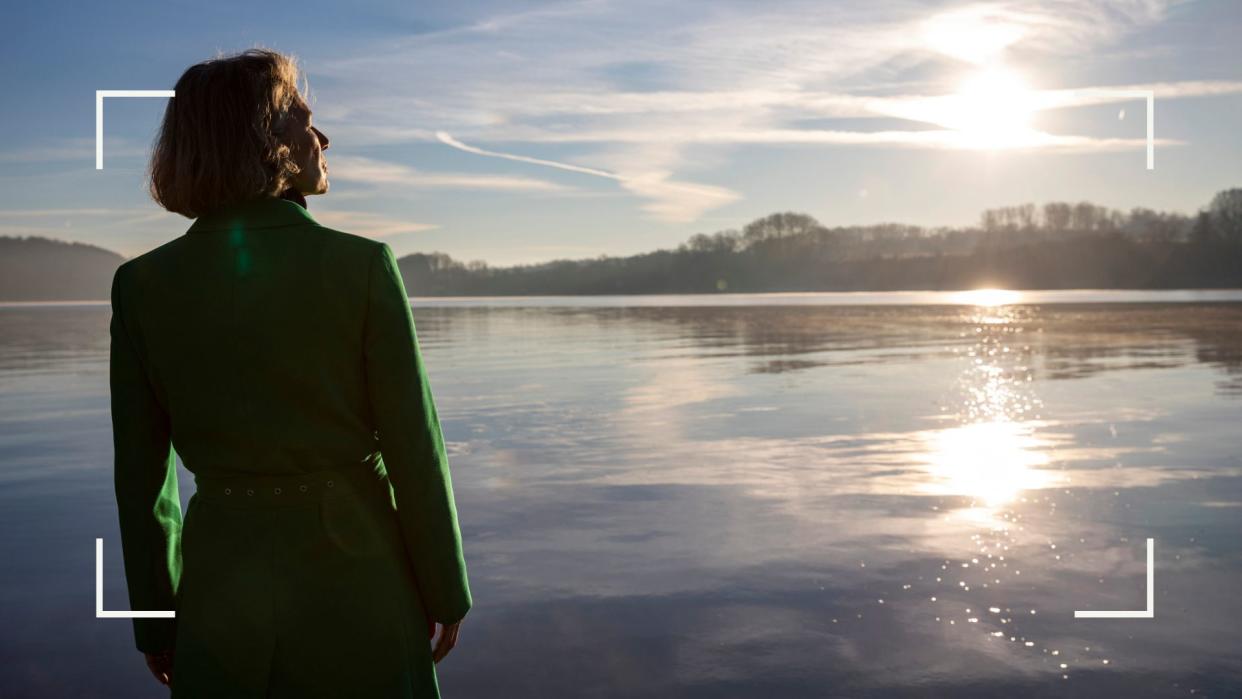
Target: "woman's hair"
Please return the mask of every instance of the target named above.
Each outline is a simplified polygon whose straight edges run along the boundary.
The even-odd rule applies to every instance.
[[[293,161],[289,146],[278,139],[292,108],[306,105],[297,88],[299,70],[294,58],[270,50],[255,48],[232,55],[206,60],[187,69],[176,83],[155,142],[149,168],[149,190],[155,201],[168,210],[193,219],[225,206],[264,196],[280,196],[299,169]]]

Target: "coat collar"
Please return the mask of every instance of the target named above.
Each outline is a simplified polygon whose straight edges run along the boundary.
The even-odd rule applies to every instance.
[[[232,205],[199,217],[186,232],[193,233],[213,231],[272,228],[297,225],[318,225],[304,207],[294,202],[274,197],[260,197],[243,203]]]

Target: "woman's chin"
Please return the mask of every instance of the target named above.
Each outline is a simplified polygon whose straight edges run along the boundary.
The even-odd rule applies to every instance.
[[[299,187],[297,187],[298,191],[304,196],[310,196],[326,194],[330,188],[330,184],[326,177],[312,184]]]

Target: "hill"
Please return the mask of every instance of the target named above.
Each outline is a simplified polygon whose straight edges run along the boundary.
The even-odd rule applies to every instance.
[[[31,236],[20,237],[0,236],[0,301],[97,300],[109,299],[112,278],[115,270],[126,258],[116,253],[93,245]]]

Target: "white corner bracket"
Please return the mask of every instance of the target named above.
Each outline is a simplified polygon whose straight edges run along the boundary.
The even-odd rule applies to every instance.
[[[103,101],[105,97],[174,97],[174,90],[96,90],[96,170],[103,170]]]
[[[1142,91],[1147,103],[1146,108],[1147,125],[1146,144],[1146,156],[1147,158],[1146,169],[1150,170],[1154,169],[1154,90],[1145,90]],[[1151,541],[1149,538],[1149,546]]]
[[[1154,618],[1154,538],[1146,538],[1147,551],[1146,564],[1147,573],[1146,586],[1146,609],[1141,611],[1074,611],[1075,618]]]
[[[108,611],[103,609],[103,538],[96,538],[96,618],[175,618],[175,611]]]

